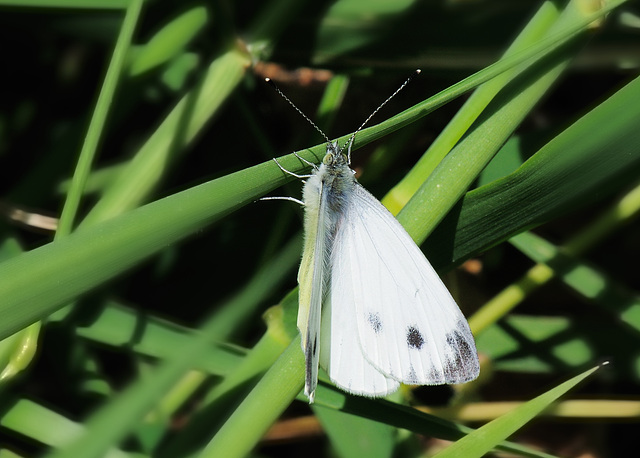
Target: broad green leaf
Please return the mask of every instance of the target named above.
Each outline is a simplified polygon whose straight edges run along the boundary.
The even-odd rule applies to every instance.
[[[550,141],[513,173],[497,181],[467,193],[432,234],[425,247],[432,264],[442,268],[458,263],[524,230],[534,227],[559,215],[597,201],[617,190],[634,182],[640,170],[640,156],[634,146],[640,141],[640,132],[636,127],[640,114],[640,81],[637,77]]]

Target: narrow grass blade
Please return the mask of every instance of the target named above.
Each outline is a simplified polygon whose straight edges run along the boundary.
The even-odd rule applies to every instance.
[[[502,441],[506,439],[532,419],[551,406],[559,397],[563,395],[601,367],[597,366],[565,382],[520,406],[514,410],[496,419],[457,441],[449,447],[435,456],[439,458],[456,457],[464,456],[466,458],[481,457],[492,450]]]
[[[300,339],[298,336],[290,345],[260,381],[253,390],[244,400],[214,437],[205,450],[200,454],[200,458],[215,458],[223,456],[227,458],[240,458],[245,456],[251,451],[273,423],[293,400],[303,387],[303,374],[304,370],[303,355],[300,349]]]
[[[67,235],[71,232],[89,174],[91,170],[99,143],[103,133],[108,114],[118,83],[122,74],[126,56],[131,44],[133,33],[138,22],[143,0],[132,0],[128,7],[98,99],[93,114],[76,167],[65,202],[56,233],[56,238]]]

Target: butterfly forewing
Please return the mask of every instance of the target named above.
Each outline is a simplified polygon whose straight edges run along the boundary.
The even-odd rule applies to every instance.
[[[303,257],[298,275],[299,289],[299,308],[297,324],[302,336],[301,344],[305,355],[305,393],[309,398],[311,404],[313,402],[317,383],[319,361],[322,302],[327,281],[326,281],[330,240],[327,231],[328,224],[327,220],[329,216],[326,210],[326,200],[323,196],[323,182],[316,177],[311,177],[305,185],[304,195],[305,203],[305,243]]]

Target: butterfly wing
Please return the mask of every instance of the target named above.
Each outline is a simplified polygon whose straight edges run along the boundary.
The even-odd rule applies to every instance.
[[[326,370],[332,382],[342,389],[350,393],[374,397],[387,395],[397,390],[399,383],[383,374],[370,363],[364,356],[358,336],[358,325],[356,318],[354,290],[350,282],[350,277],[343,275],[332,275],[331,284],[331,293],[326,296],[323,303],[322,320],[320,365]],[[338,247],[334,243],[333,251],[334,255],[341,254],[346,247],[342,244],[349,241],[339,236],[336,240]],[[350,257],[341,260],[341,269],[351,269]]]
[[[363,379],[358,386],[364,394],[377,383],[365,378],[371,375],[365,370],[334,370],[339,366],[332,362],[343,358],[354,360],[347,352],[355,352],[385,378],[408,384],[425,385],[462,383],[476,378],[480,370],[474,340],[464,316],[442,282],[421,251],[397,220],[365,189],[357,184],[339,222],[332,249],[331,302],[331,338],[332,363],[328,367],[331,378],[340,386],[354,382],[347,377],[359,374]]]
[[[309,398],[309,402],[313,404],[317,383],[319,360],[319,343],[321,327],[321,310],[325,287],[328,263],[328,239],[327,228],[328,224],[326,207],[327,203],[322,191],[323,189],[322,181],[314,174],[305,184],[304,191],[305,213],[305,240],[302,260],[298,274],[299,290],[299,308],[297,324],[301,334],[301,343],[305,358],[305,395]]]

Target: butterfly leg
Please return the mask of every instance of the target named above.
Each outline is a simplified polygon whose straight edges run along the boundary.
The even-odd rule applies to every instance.
[[[296,178],[303,180],[311,177],[313,175],[307,174],[309,175],[300,175],[290,171],[286,169],[278,162],[276,158],[273,158],[273,160],[282,171],[287,174]]]
[[[297,154],[297,152],[292,153],[302,162],[309,166],[310,166],[315,170],[318,168],[316,164],[310,161],[309,161]],[[307,175],[307,177],[310,177],[312,175]]]

